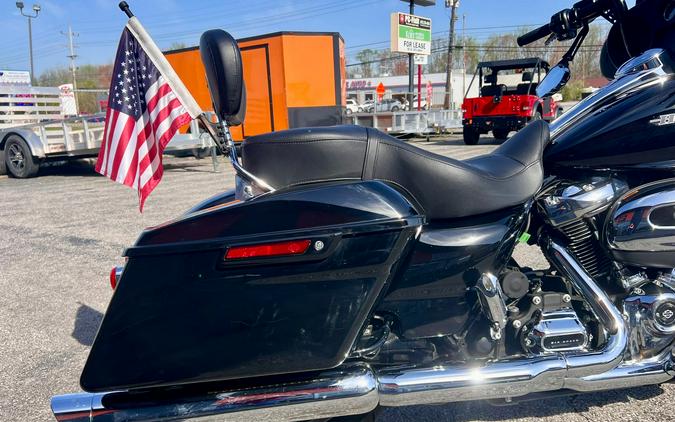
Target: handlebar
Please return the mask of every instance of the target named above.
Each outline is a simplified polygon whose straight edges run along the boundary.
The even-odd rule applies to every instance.
[[[578,30],[586,26],[596,18],[600,16],[611,17],[618,20],[626,9],[625,0],[579,0],[571,8],[562,10],[552,16],[549,23],[540,27],[517,38],[517,43],[521,47],[553,34],[554,34],[559,41],[569,40],[575,38]]]
[[[551,34],[550,24],[546,24],[517,38],[517,43],[521,47],[534,42],[538,40],[546,37]]]

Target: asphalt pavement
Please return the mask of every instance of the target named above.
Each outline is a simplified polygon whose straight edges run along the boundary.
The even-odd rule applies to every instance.
[[[45,168],[38,178],[23,180],[0,177],[0,421],[50,421],[49,399],[52,395],[79,391],[78,381],[79,375],[112,292],[107,278],[112,266],[120,264],[122,249],[133,243],[142,229],[171,219],[201,200],[233,187],[233,175],[228,165],[221,162],[219,172],[214,172],[210,159],[177,158],[166,157],[164,180],[147,200],[144,214],[139,214],[136,194],[130,189],[96,175],[89,161]],[[667,385],[531,401],[515,406],[495,407],[482,402],[386,409],[380,414],[379,421],[532,421],[542,422],[565,421],[667,421],[675,419],[674,387]],[[485,137],[478,146],[467,147],[456,137],[413,142],[420,147],[458,158],[466,158],[490,152],[497,144]],[[532,266],[544,266],[543,258],[536,248],[518,246],[517,257],[521,263]]]

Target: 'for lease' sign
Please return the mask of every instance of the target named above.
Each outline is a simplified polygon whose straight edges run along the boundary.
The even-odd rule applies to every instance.
[[[428,18],[397,12],[391,14],[391,50],[395,52],[410,53],[426,55],[431,54],[431,20]]]

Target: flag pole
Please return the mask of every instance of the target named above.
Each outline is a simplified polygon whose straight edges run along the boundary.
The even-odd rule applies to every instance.
[[[213,125],[206,115],[206,114],[202,112],[195,117],[195,118],[204,128],[219,148],[223,154],[227,155],[229,152],[229,147],[223,137],[219,136]],[[126,1],[121,1],[118,5],[121,10],[126,14],[129,19],[133,18],[134,14],[132,13],[128,4]]]

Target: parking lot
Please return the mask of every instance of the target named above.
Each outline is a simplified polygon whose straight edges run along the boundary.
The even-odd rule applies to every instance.
[[[164,180],[148,200],[143,215],[138,212],[136,194],[131,190],[95,174],[90,163],[85,162],[47,168],[39,178],[22,180],[0,177],[0,421],[41,421],[50,419],[49,400],[53,394],[79,391],[78,377],[112,292],[107,278],[111,266],[121,263],[120,255],[124,247],[133,243],[141,229],[173,218],[202,199],[233,187],[233,175],[228,165],[221,163],[219,172],[214,172],[210,159],[201,160],[166,157]],[[520,406],[493,407],[481,402],[384,410],[379,418],[383,421],[578,421],[665,421],[674,419],[673,386],[667,385],[532,401]],[[418,146],[457,158],[466,158],[491,151],[497,145],[490,139],[485,139],[476,147],[466,147],[458,137],[413,142]],[[545,265],[536,248],[518,247],[518,259],[526,265]]]

